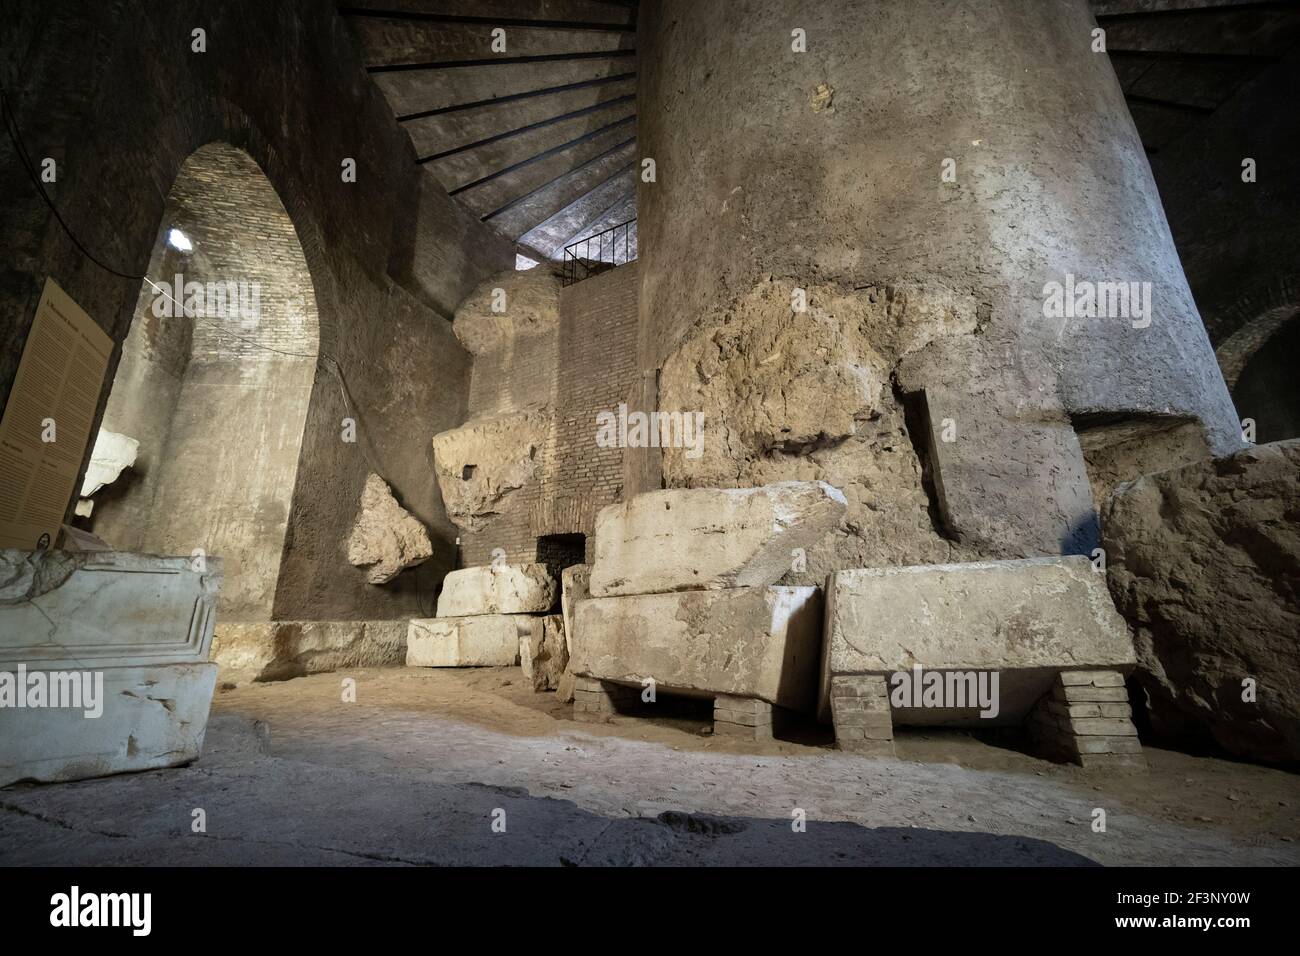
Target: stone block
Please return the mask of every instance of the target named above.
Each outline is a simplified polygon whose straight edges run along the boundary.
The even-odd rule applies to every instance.
[[[540,455],[552,418],[551,408],[532,406],[518,410],[478,416],[461,426],[440,433],[432,439],[435,473],[449,519],[462,529],[480,532],[505,509],[520,490],[535,481],[540,465]]]
[[[957,564],[861,569],[833,573],[828,584],[824,654],[819,712],[824,720],[830,719],[829,687],[834,677],[858,674],[889,675],[918,665],[928,671],[987,671],[999,674],[999,723],[1018,723],[1052,687],[1055,674],[1069,670],[1122,671],[1132,667],[1135,657],[1128,629],[1112,604],[1103,579],[1082,556]],[[932,722],[920,707],[894,717],[909,722]],[[1090,699],[1100,692],[1123,694],[1123,687],[1100,688],[1090,683],[1084,687]],[[1066,702],[1083,702],[1072,695]]]
[[[521,638],[530,633],[533,619],[524,616],[495,614],[456,618],[413,619],[408,624],[406,666],[441,667],[496,666],[512,666],[518,664]]]
[[[520,662],[526,679],[536,692],[558,690],[569,661],[562,615],[547,615],[529,618],[529,628],[520,638]]]
[[[362,492],[359,511],[347,544],[348,561],[355,566],[367,568],[367,582],[378,585],[386,583],[407,568],[421,564],[432,555],[432,545],[426,528],[420,521],[399,505],[386,482],[376,474],[369,474]]]
[[[222,572],[221,558],[208,558],[200,571],[189,559],[104,551],[85,552],[4,550],[0,552],[0,718],[0,787],[18,780],[61,781],[176,765],[196,759],[201,750],[217,668],[208,662]],[[45,686],[45,697],[36,697],[34,687]]]
[[[444,578],[442,591],[438,601],[436,617],[460,617],[482,615],[544,613],[550,611],[555,602],[557,587],[545,564],[534,563],[521,565],[495,564],[452,571]]]
[[[661,691],[756,698],[795,710],[809,710],[815,699],[821,623],[821,591],[813,587],[755,587],[594,598],[579,603],[573,671],[580,676],[639,686],[644,678],[653,678]]]
[[[406,659],[408,620],[393,620],[232,622],[216,624],[210,659],[220,666],[222,680],[249,681],[275,681],[351,667],[400,666]]]
[[[90,718],[82,707],[0,708],[0,787],[22,780],[57,782],[182,765],[200,757],[218,667],[209,662],[109,667],[92,670],[61,670],[62,674],[77,673],[84,680],[101,681],[97,695],[103,712]],[[11,674],[12,665],[4,664],[0,669]]]
[[[842,492],[823,482],[785,482],[754,488],[726,489],[677,489],[648,492],[601,510],[596,522],[595,560],[590,577],[590,592],[593,597],[772,585],[792,570],[796,548],[806,552],[839,526],[847,508]]]
[[[577,602],[590,597],[589,586],[591,566],[583,564],[566,567],[561,573],[561,601],[565,632],[566,644],[571,655],[576,620],[575,611]]]

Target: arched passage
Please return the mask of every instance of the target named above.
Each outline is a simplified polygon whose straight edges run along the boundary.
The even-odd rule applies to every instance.
[[[166,554],[192,554],[196,549],[225,559],[225,577],[218,605],[224,621],[268,621],[271,617],[315,369],[319,335],[316,300],[307,264],[291,220],[269,180],[248,153],[220,142],[197,149],[183,165],[172,186],[101,427],[140,442],[134,466],[96,494],[89,528],[118,549]]]

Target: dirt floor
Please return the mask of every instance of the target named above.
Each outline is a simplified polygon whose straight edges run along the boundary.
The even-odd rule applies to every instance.
[[[1149,773],[1102,774],[1047,762],[1021,751],[1016,739],[934,730],[902,732],[894,760],[862,758],[834,751],[828,730],[808,723],[788,729],[790,739],[761,744],[711,737],[707,710],[663,699],[653,720],[622,715],[602,724],[573,722],[570,706],[526,688],[517,667],[458,670],[371,669],[264,684],[226,685],[216,695],[203,758],[187,767],[55,786],[16,786],[0,791],[0,863],[331,864],[784,864],[1295,865],[1300,862],[1300,777],[1284,770],[1148,748]],[[343,702],[343,678],[356,681],[356,703]],[[195,833],[196,810],[201,810],[206,830]],[[1097,809],[1105,812],[1105,832],[1096,828]]]

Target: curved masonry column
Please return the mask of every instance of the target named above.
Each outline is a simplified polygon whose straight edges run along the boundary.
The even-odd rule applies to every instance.
[[[639,182],[641,366],[660,372],[659,407],[705,412],[705,452],[694,457],[670,448],[662,456],[667,486],[757,484],[818,476],[847,490],[850,528],[822,564],[889,563],[1084,551],[1096,542],[1092,499],[1123,474],[1126,458],[1100,454],[1091,489],[1075,427],[1129,442],[1143,471],[1241,446],[1237,419],[1178,259],[1145,154],[1107,55],[1092,51],[1094,22],[1085,0],[831,0],[811,6],[778,0],[704,4],[689,0],[648,0],[640,6],[638,117],[641,155],[655,160],[656,182]],[[1121,283],[1151,310],[1089,316],[1086,298],[1069,315],[1066,289],[1081,295],[1087,283]],[[1133,441],[1173,427],[1178,440]],[[793,52],[795,29],[804,31],[807,52]]]

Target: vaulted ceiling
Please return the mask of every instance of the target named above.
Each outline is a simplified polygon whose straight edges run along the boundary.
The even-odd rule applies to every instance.
[[[1289,0],[1091,0],[1098,24],[1106,30],[1106,46],[1146,149],[1153,154],[1169,146],[1221,107],[1244,85],[1300,44],[1300,2]]]
[[[359,42],[364,63],[414,144],[418,159],[456,200],[485,222],[542,256],[559,259],[564,245],[635,217],[636,98],[635,3],[603,0],[349,0],[339,8]],[[504,30],[505,51],[493,49],[494,30]]]

